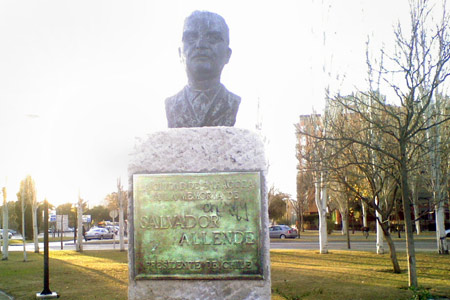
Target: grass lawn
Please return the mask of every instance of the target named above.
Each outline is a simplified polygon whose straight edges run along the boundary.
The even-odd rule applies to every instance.
[[[388,254],[380,255],[371,252],[353,251],[333,251],[324,255],[315,250],[271,250],[272,283],[273,299],[303,299],[336,299],[369,300],[410,299],[412,294],[407,288],[407,278],[406,253],[398,252],[399,262],[403,272],[399,274],[393,274],[391,264]],[[419,284],[428,290],[433,295],[450,297],[450,255],[440,256],[434,253],[416,253],[419,280]]]
[[[406,257],[404,253],[399,253],[401,268],[406,271],[401,274],[392,274],[389,255],[378,255],[369,252],[349,251],[333,251],[329,254],[321,255],[317,251],[307,250],[271,250],[273,300],[318,299],[368,300],[410,299],[412,294],[407,288]],[[86,299],[127,299],[128,269],[126,252],[110,251],[86,251],[80,254],[72,251],[51,251],[50,256],[50,289],[60,294],[62,299],[82,300]],[[0,290],[6,291],[17,299],[35,299],[35,294],[43,289],[43,255],[28,252],[28,262],[22,262],[23,252],[10,252],[9,261],[0,261]],[[442,256],[432,253],[417,253],[419,283],[426,288],[434,295],[450,297],[450,256]]]

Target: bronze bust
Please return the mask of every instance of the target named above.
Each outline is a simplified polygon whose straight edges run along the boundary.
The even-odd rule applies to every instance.
[[[183,30],[182,45],[179,49],[179,55],[185,67],[189,83],[177,94],[166,99],[165,103],[168,128],[216,126],[234,126],[239,105],[241,101],[240,97],[228,91],[220,82],[221,72],[229,60],[232,52],[229,46],[229,29],[223,18],[217,14],[205,11],[194,11],[185,21]]]

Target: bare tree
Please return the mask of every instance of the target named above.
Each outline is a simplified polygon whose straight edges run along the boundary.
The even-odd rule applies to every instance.
[[[444,7],[442,17],[437,18],[427,0],[410,0],[410,22],[407,27],[399,23],[394,30],[396,50],[391,55],[382,51],[381,60],[376,64],[368,58],[369,79],[370,87],[367,92],[359,92],[351,97],[333,96],[330,102],[344,110],[349,117],[356,118],[361,125],[360,131],[355,131],[351,134],[343,135],[338,138],[341,146],[358,145],[362,151],[371,152],[374,159],[373,165],[378,167],[379,161],[384,161],[383,165],[392,165],[390,169],[384,168],[393,176],[385,177],[395,180],[401,195],[405,226],[408,269],[408,282],[410,286],[418,287],[414,241],[412,230],[411,206],[412,202],[411,183],[411,175],[421,161],[418,156],[431,151],[425,132],[449,122],[450,117],[447,111],[432,109],[436,94],[450,74],[449,68],[450,52],[449,16]],[[380,81],[387,84],[395,96],[387,99],[381,95],[377,85]],[[332,145],[335,141],[333,136],[315,135],[319,139],[326,140]],[[377,140],[367,138],[363,133],[376,134]],[[330,124],[326,114],[325,119],[331,129],[334,125]],[[385,198],[390,194],[384,189]],[[337,148],[337,154],[343,148]]]
[[[323,118],[318,114],[312,114],[314,115],[300,116],[300,122],[294,126],[296,126],[296,133],[298,137],[298,148],[297,157],[299,161],[299,171],[305,172],[309,172],[312,176],[314,184],[314,199],[318,210],[319,218],[319,241],[320,253],[324,254],[328,253],[327,233],[328,234],[326,218],[328,198],[326,184],[328,176],[327,169],[323,162],[322,158],[327,154],[322,144],[317,143],[317,139],[321,139],[325,137],[326,126],[324,125]]]
[[[310,207],[313,202],[314,204],[314,184],[313,179],[312,172],[303,168],[299,168],[297,176],[297,201],[295,201],[294,209],[297,217],[298,224],[297,224],[299,231],[299,235],[300,237],[300,232],[304,232],[304,216],[307,211]]]
[[[311,163],[308,159],[312,154],[314,149],[314,144],[312,139],[303,135],[297,134],[296,156],[298,161],[297,170],[297,200],[294,207],[297,216],[299,233],[304,231],[304,213],[310,208],[311,204],[314,205],[315,197],[314,172]],[[310,125],[307,125],[308,119],[302,119],[302,117],[296,127],[303,128]]]
[[[387,221],[392,212],[398,190],[398,173],[394,162],[389,156],[377,154],[362,143],[374,144],[386,147],[392,143],[392,138],[379,131],[369,131],[369,122],[346,107],[343,103],[350,106],[354,103],[354,98],[365,99],[363,95],[353,95],[345,97],[340,97],[338,101],[330,101],[328,108],[327,121],[329,125],[327,137],[316,137],[316,144],[323,144],[318,149],[328,148],[327,155],[321,157],[322,161],[328,171],[328,184],[333,193],[340,195],[341,200],[337,200],[344,214],[348,214],[349,203],[346,201],[351,198],[362,201],[376,213],[380,237],[385,237],[389,245],[394,272],[400,272],[394,244],[391,238]],[[379,242],[377,240],[377,253],[381,254]]]

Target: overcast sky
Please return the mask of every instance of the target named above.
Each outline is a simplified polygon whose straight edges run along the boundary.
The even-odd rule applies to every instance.
[[[51,203],[58,204],[77,201],[78,193],[92,206],[100,203],[107,194],[116,190],[116,181],[119,177],[127,188],[127,159],[136,138],[166,128],[164,99],[178,92],[186,82],[186,76],[178,56],[183,19],[194,10],[210,10],[223,15],[230,28],[230,46],[233,52],[230,62],[224,69],[222,81],[229,90],[243,97],[235,126],[255,130],[259,101],[263,135],[267,142],[267,155],[270,164],[268,183],[296,198],[295,124],[299,116],[323,109],[324,89],[330,85],[351,91],[352,87],[364,84],[365,72],[365,43],[369,35],[376,47],[392,40],[392,26],[395,20],[407,17],[408,1],[343,0],[339,1],[290,0],[278,1],[211,1],[83,1],[4,1],[0,1],[0,144],[0,186],[8,186],[8,201],[15,200],[20,180],[30,173],[35,179],[40,202],[45,196]]]

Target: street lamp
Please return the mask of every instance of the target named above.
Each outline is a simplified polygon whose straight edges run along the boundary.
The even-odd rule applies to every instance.
[[[45,198],[44,205],[44,288],[42,292],[40,293],[36,293],[36,299],[48,299],[57,298],[61,297],[56,292],[52,292],[49,287],[49,247],[48,242],[49,244],[48,237],[48,222],[49,218],[48,213],[48,203],[46,199]]]

